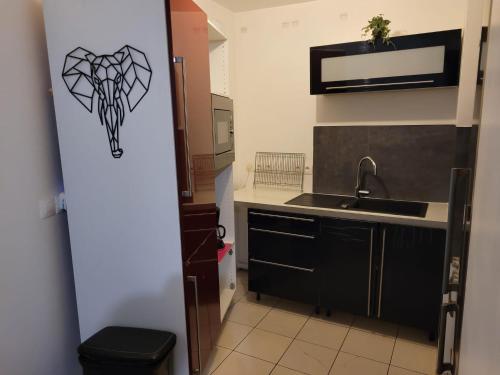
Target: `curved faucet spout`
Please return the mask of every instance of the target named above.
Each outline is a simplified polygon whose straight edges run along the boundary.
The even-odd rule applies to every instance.
[[[373,168],[373,175],[377,177],[377,165],[373,158],[369,156],[364,156],[366,157],[361,158],[358,164],[357,177],[355,191],[355,196],[359,199],[361,194],[365,195],[369,195],[371,191],[367,190],[361,190],[361,168],[363,164],[365,161],[369,161],[371,164]]]

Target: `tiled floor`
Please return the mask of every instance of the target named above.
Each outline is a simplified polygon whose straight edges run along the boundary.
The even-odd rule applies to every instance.
[[[436,347],[427,340],[425,333],[412,329],[339,312],[335,312],[331,317],[314,314],[313,307],[262,295],[261,301],[256,301],[254,294],[247,292],[247,273],[239,270],[238,277],[238,288],[231,308],[226,317],[217,347],[206,370],[204,375],[396,375],[433,375],[436,361]]]

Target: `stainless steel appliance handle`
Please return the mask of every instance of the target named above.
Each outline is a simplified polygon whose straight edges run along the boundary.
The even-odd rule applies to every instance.
[[[261,232],[265,233],[276,234],[286,236],[302,238],[310,239],[314,239],[317,237],[310,235],[305,235],[292,233],[286,232],[277,231],[269,230],[254,228],[250,228],[251,231]]]
[[[315,220],[310,218],[305,218],[289,216],[282,215],[270,214],[255,212],[249,212],[250,215],[260,216],[276,218],[280,218],[284,219],[300,221],[307,222],[315,222]]]
[[[448,304],[444,303],[446,304],[442,304],[441,309],[439,327],[438,350],[437,361],[437,365],[438,373],[441,374],[448,371],[454,374],[455,368],[454,364],[449,362],[444,362],[445,347],[446,333],[447,314],[458,313],[458,305],[454,303]],[[451,353],[450,359],[453,360],[454,354],[455,353]],[[457,317],[458,314],[454,315]]]
[[[187,175],[188,189],[182,192],[182,197],[192,197],[193,193],[193,188],[191,172],[192,168],[191,163],[189,143],[189,126],[187,85],[187,77],[186,68],[185,57],[179,56],[175,56],[173,59],[174,64],[181,64],[182,70],[182,76],[183,80],[182,84],[183,92],[183,104],[184,116],[185,130],[184,132],[185,154],[187,165]]]
[[[276,266],[280,267],[285,268],[302,271],[308,272],[312,273],[315,272],[315,269],[306,268],[294,266],[292,266],[284,264],[272,262],[260,260],[253,258],[251,258],[250,261],[255,263],[259,263],[263,264]]]
[[[381,307],[383,291],[383,287],[384,267],[385,254],[386,236],[386,228],[384,228],[382,234],[382,245],[381,264],[380,273],[379,288],[378,309],[377,313],[377,317],[380,318],[381,316]]]
[[[371,285],[372,277],[372,268],[373,248],[374,230],[372,227],[370,230],[370,240],[369,261],[369,266],[368,287],[368,293],[367,316],[371,316],[371,293],[372,283]]]
[[[197,328],[197,332],[198,354],[198,369],[193,369],[194,374],[195,373],[200,374],[202,373],[202,366],[201,349],[200,330],[199,307],[198,290],[198,286],[197,277],[195,276],[187,276],[188,281],[194,283],[195,297],[196,319]]]

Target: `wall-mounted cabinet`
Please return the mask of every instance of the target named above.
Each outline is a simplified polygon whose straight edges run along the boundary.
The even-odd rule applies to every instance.
[[[211,92],[223,96],[229,96],[229,62],[228,64],[229,57],[228,40],[226,36],[214,22],[208,20],[209,51],[210,65],[210,76]]]
[[[392,43],[386,44],[379,42],[374,44],[364,41],[314,47],[310,48],[310,91],[312,95],[350,92],[405,89],[428,87],[453,86],[458,86],[461,49],[461,29],[454,30],[426,33],[391,38]]]

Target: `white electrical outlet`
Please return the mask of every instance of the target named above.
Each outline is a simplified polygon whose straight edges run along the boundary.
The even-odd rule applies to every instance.
[[[62,211],[66,209],[65,194],[63,192],[50,199],[39,200],[39,214],[41,219],[49,218],[56,215]]]
[[[39,210],[40,218],[43,219],[51,217],[56,215],[56,205],[54,199],[50,199],[46,200],[40,200],[39,203]]]
[[[59,195],[54,198],[56,210],[56,214],[59,214],[61,211],[65,211],[66,209],[66,204],[65,193],[63,192],[62,191]]]

